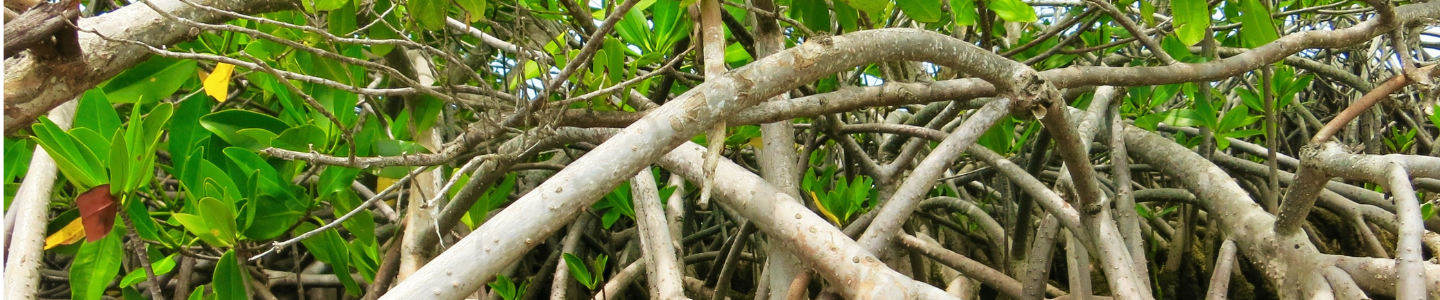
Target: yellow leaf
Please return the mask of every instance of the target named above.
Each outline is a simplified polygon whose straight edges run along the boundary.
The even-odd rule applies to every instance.
[[[830,212],[828,210],[825,206],[820,203],[818,198],[815,193],[811,190],[810,194],[812,201],[817,208],[822,214],[824,216],[835,225],[839,226],[840,222],[838,218]]]
[[[230,82],[231,74],[235,66],[227,63],[218,63],[211,75],[205,78],[203,84],[206,94],[212,96],[219,102],[224,102],[228,95],[228,87]]]
[[[44,249],[47,250],[59,246],[72,244],[85,237],[85,232],[80,218],[76,218],[63,228],[46,238]]]
[[[377,193],[386,189],[393,185],[397,180],[395,179],[387,178],[382,176],[377,178],[376,189],[373,191],[377,192]],[[390,200],[386,200],[387,205],[395,206],[398,198],[391,198]]]
[[[757,149],[763,150],[764,148],[764,143],[762,138],[760,137],[754,137],[749,140],[747,144]]]
[[[397,180],[381,176],[377,178],[376,190],[373,190],[377,193],[386,189],[393,185]]]

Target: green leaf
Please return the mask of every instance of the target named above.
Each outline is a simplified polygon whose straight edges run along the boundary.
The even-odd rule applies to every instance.
[[[1210,26],[1211,20],[1211,12],[1206,0],[1170,0],[1170,6],[1174,17],[1173,21],[1178,39],[1187,46],[1191,46],[1195,45],[1204,39],[1206,30]]]
[[[347,37],[358,28],[356,7],[350,1],[342,0],[337,0],[343,4],[335,9],[327,15],[328,23],[327,29],[330,34],[342,37]],[[308,2],[312,0],[299,0],[303,3]],[[336,0],[314,0],[315,1],[338,1]]]
[[[385,139],[375,140],[374,145],[376,154],[380,156],[394,156],[409,155],[421,153],[430,153],[424,147],[414,142]],[[406,175],[409,171],[409,167],[387,167],[381,169],[376,175],[394,179],[398,179]]]
[[[887,7],[890,1],[882,0],[842,0],[850,6],[865,12],[872,14],[883,12]]]
[[[97,89],[92,89],[85,92],[81,98],[74,117],[74,128],[90,128],[103,137],[111,137],[121,126],[121,121],[117,113],[104,93]]]
[[[200,125],[230,144],[247,149],[256,150],[264,149],[262,142],[249,135],[241,134],[240,130],[256,128],[268,131],[272,134],[278,134],[289,128],[285,123],[271,116],[246,110],[232,109],[209,114],[199,119]]]
[[[1422,220],[1427,220],[1431,218],[1435,213],[1434,208],[1432,203],[1427,202],[1421,206],[1422,214]]]
[[[488,284],[494,292],[500,295],[503,300],[512,300],[521,299],[525,289],[523,283],[519,288],[506,276],[502,274],[497,276],[496,280],[493,282]]]
[[[201,285],[196,287],[192,292],[188,298],[188,300],[204,300],[205,298],[204,296],[205,286]]]
[[[486,19],[485,15],[487,6],[487,0],[458,0],[458,2],[461,7],[467,23],[471,23]]]
[[[35,145],[28,140],[22,139],[12,139],[6,138],[3,143],[5,152],[4,163],[5,161],[4,172],[5,182],[10,183],[18,176],[27,172],[29,163],[33,155]],[[5,207],[10,207],[7,202]]]
[[[302,7],[306,12],[313,13],[317,11],[327,11],[339,9],[347,3],[347,0],[301,0]]]
[[[477,228],[483,223],[490,211],[498,207],[507,201],[509,196],[514,189],[517,177],[515,173],[509,173],[499,185],[493,187],[484,194],[468,211],[472,222],[472,229]]]
[[[36,124],[32,125],[35,141],[52,157],[57,167],[73,185],[86,189],[106,183],[108,177],[104,172],[105,168],[93,152],[77,139],[72,136],[46,117],[41,115]]]
[[[126,201],[125,207],[127,215],[131,218],[137,232],[141,238],[153,241],[158,241],[167,244],[171,242],[170,238],[159,226],[152,216],[150,216],[148,210],[142,201]]]
[[[304,215],[303,206],[299,199],[292,197],[265,195],[261,195],[253,198],[246,208],[253,217],[253,222],[244,230],[243,235],[251,240],[263,240],[272,239],[283,234],[297,221]]]
[[[172,255],[151,263],[152,270],[156,276],[167,274],[172,271],[175,264],[175,259],[176,254],[172,254]],[[137,268],[126,275],[121,281],[119,285],[121,287],[128,287],[147,279],[147,274],[143,268]]]
[[[830,11],[828,6],[824,0],[795,0],[794,2],[792,15],[801,21],[803,25],[813,31],[820,32],[829,32],[831,28]]]
[[[951,11],[954,16],[955,25],[960,26],[972,26],[977,24],[978,16],[977,9],[974,0],[951,0]]]
[[[833,1],[834,10],[836,21],[845,32],[854,32],[859,30],[858,21],[859,15],[856,9],[848,5],[843,1]]]
[[[80,141],[80,144],[94,153],[99,162],[97,170],[107,170],[111,160],[110,153],[110,141],[113,136],[110,137],[102,136],[89,128],[74,128],[70,130],[69,135]],[[108,178],[104,178],[104,182],[109,182]],[[124,147],[123,143],[119,146]]]
[[[602,281],[604,275],[604,271],[607,265],[607,261],[608,257],[604,254],[598,254],[595,259],[594,268],[595,272],[594,273],[595,277],[592,278],[592,284],[598,286],[598,283]]]
[[[112,103],[134,103],[142,101],[150,102],[171,96],[187,81],[196,78],[196,62],[192,60],[185,60],[155,56],[117,75],[104,84],[100,88]]]
[[[445,25],[445,18],[448,2],[441,0],[410,0],[407,8],[420,27],[426,30],[435,31],[443,29]]]
[[[181,162],[187,162],[192,150],[197,148],[200,141],[212,134],[199,125],[199,119],[210,112],[212,106],[210,100],[203,97],[192,97],[181,102],[172,119],[169,135],[168,150],[171,155],[172,166],[177,167],[178,175],[187,174],[188,170],[183,169]]]
[[[101,299],[107,286],[118,275],[123,257],[123,250],[120,238],[121,234],[110,234],[93,243],[85,242],[75,257],[70,269],[70,287],[72,299],[92,300]]]
[[[327,135],[322,129],[317,126],[309,124],[298,127],[287,129],[274,139],[272,142],[273,147],[297,151],[309,152],[312,148],[317,151],[324,151],[329,143]]]
[[[240,264],[235,256],[235,251],[232,249],[225,252],[216,263],[213,279],[213,286],[216,298],[224,300],[248,300],[249,298],[247,285],[249,273],[244,270],[244,265]]]
[[[109,182],[116,193],[123,194],[131,192],[132,188],[128,177],[131,173],[129,172],[131,159],[127,149],[125,136],[120,132],[116,132],[114,136],[108,153],[110,157],[109,161],[111,170],[109,175]]]
[[[1006,21],[1013,22],[1029,23],[1038,21],[1038,17],[1035,12],[1034,8],[1025,3],[1020,0],[987,0],[987,7],[994,12],[998,16]]]
[[[227,247],[234,245],[236,232],[235,227],[235,214],[229,206],[212,197],[206,197],[199,201],[198,215],[179,213],[173,215],[186,229],[206,243],[216,247]]]
[[[278,180],[282,180],[278,177],[278,172],[263,158],[254,152],[236,147],[224,148],[222,152],[244,170],[251,170],[259,172],[258,176],[263,180],[267,180],[274,183]]]
[[[400,37],[391,26],[369,26],[370,39],[395,39]],[[375,44],[370,46],[371,52],[377,56],[384,56],[394,49],[394,45]],[[391,1],[374,1],[374,11],[390,11],[396,4]],[[402,24],[399,19],[398,13],[384,14],[383,20],[389,24]]]
[[[161,103],[152,109],[142,120],[137,110],[132,112],[132,118],[126,129],[126,136],[128,151],[136,159],[136,163],[130,164],[128,170],[112,168],[113,172],[125,171],[130,173],[122,191],[134,191],[140,187],[148,185],[150,181],[154,176],[154,163],[161,136],[173,112],[173,105],[169,103]]]
[[[653,45],[650,38],[652,34],[641,8],[632,8],[621,20],[620,20],[615,29],[624,41],[637,45],[644,50],[654,52],[657,45]],[[657,19],[655,23],[658,28],[661,21]]]
[[[1240,20],[1242,24],[1241,31],[1241,35],[1244,46],[1248,48],[1255,48],[1278,39],[1278,33],[1270,14],[1270,10],[1262,3],[1258,0],[1240,0]]]
[[[303,245],[310,250],[317,260],[331,265],[333,272],[345,288],[348,294],[359,297],[361,291],[357,283],[355,283],[349,272],[349,255],[346,241],[333,229],[327,229],[318,236],[302,241]],[[316,229],[319,227],[308,222],[298,225],[295,232],[308,232]]]
[[[1237,107],[1226,113],[1224,117],[1219,121],[1219,126],[1215,128],[1217,132],[1228,132],[1238,128],[1252,124],[1260,118],[1259,116],[1250,116],[1247,106],[1242,105]]]
[[[414,111],[413,115],[416,126],[416,132],[428,132],[439,117],[444,105],[444,101],[427,95],[421,97]]]
[[[1160,123],[1168,124],[1173,126],[1192,127],[1203,125],[1203,118],[1200,113],[1189,109],[1174,109],[1162,113],[1158,113],[1142,116],[1136,119],[1135,124],[1138,127],[1144,128],[1152,130]]]
[[[588,288],[593,290],[595,285],[591,283],[593,277],[591,274],[589,269],[582,260],[570,253],[564,253],[563,257],[572,276]]]
[[[939,22],[942,16],[940,0],[896,0],[896,5],[908,16],[915,21],[925,23]]]

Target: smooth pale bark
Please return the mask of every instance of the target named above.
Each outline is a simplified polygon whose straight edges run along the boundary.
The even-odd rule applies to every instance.
[[[1310,164],[1302,165],[1302,172],[1311,166],[1323,174],[1334,174],[1350,179],[1364,180],[1384,186],[1394,200],[1398,223],[1396,253],[1397,290],[1396,297],[1400,299],[1425,299],[1424,269],[1422,263],[1421,239],[1425,231],[1423,218],[1410,179],[1413,172],[1415,176],[1432,177],[1440,174],[1440,158],[1399,155],[1359,155],[1346,153],[1335,142],[1315,146],[1311,155],[1307,155],[1303,161]],[[1297,181],[1297,185],[1305,178],[1303,173]]]
[[[425,236],[440,239],[443,233],[434,230],[435,226],[417,226],[412,224],[435,224],[440,207],[429,200],[442,191],[441,186],[445,182],[442,170],[436,167],[434,170],[423,172],[415,176],[409,195],[405,216],[407,225],[402,238],[399,266],[396,282],[403,282],[429,260],[430,256],[434,254],[434,247],[426,243]],[[434,71],[428,57],[418,51],[410,50],[412,68],[416,71],[417,81],[423,86],[429,86],[435,82]],[[435,153],[441,147],[440,126],[434,126],[426,131],[416,133],[416,143]],[[421,231],[430,228],[429,232]]]
[[[1115,183],[1115,200],[1114,220],[1129,252],[1132,263],[1132,271],[1142,287],[1148,292],[1150,286],[1148,265],[1144,241],[1140,227],[1138,213],[1134,208],[1136,204],[1132,191],[1129,161],[1123,138],[1124,120],[1120,113],[1121,102],[1113,102],[1110,109],[1111,161],[1113,165],[1112,176]]]
[[[1323,255],[1316,261],[1321,264],[1332,265],[1343,270],[1363,289],[1370,294],[1392,297],[1397,296],[1397,273],[1395,260],[1391,259],[1329,255]],[[1422,278],[1425,283],[1424,287],[1429,298],[1440,298],[1440,265],[1428,263],[1422,263],[1424,270]]]
[[[8,209],[16,211],[15,224],[11,230],[4,271],[4,299],[36,299],[40,281],[40,270],[49,209],[51,192],[56,180],[58,170],[53,159],[43,148],[36,146],[23,182],[22,182]],[[70,129],[77,104],[73,101],[57,107],[47,116],[63,129]]]
[[[1146,163],[1182,184],[1212,211],[1225,212],[1210,214],[1209,218],[1216,218],[1220,230],[1235,241],[1241,252],[1249,257],[1274,280],[1282,299],[1309,298],[1329,294],[1329,288],[1315,259],[1322,255],[1305,236],[1279,236],[1273,230],[1276,219],[1260,207],[1227,173],[1194,152],[1166,138],[1137,127],[1126,126],[1124,135],[1130,156],[1138,161]]]
[[[648,262],[647,270],[651,299],[665,299],[669,300],[685,298],[681,280],[683,276],[679,267],[679,260],[676,252],[679,248],[673,243],[653,176],[649,170],[643,170],[631,179],[631,187],[640,243],[644,252],[642,261]]]
[[[38,116],[75,97],[150,57],[150,53],[142,47],[119,41],[106,41],[92,31],[113,39],[128,39],[151,45],[170,45],[193,38],[201,32],[166,18],[145,5],[128,5],[114,11],[96,17],[82,18],[78,21],[80,45],[83,55],[77,60],[54,60],[38,59],[30,55],[21,55],[5,60],[4,85],[5,116],[4,133],[8,135],[28,126]],[[242,1],[235,0],[195,0],[200,4],[238,13],[252,14],[295,8],[293,2],[274,0]],[[152,0],[153,4],[174,16],[204,23],[218,23],[228,21],[226,17],[174,0]]]
[[[1089,256],[1084,247],[1079,246],[1076,235],[1067,231],[1064,234],[1067,240],[1066,247],[1066,259],[1070,288],[1069,292],[1073,299],[1090,300],[1093,295],[1091,275],[1090,270],[1091,266]]]
[[[1231,271],[1236,262],[1235,258],[1236,252],[1236,247],[1233,240],[1225,239],[1217,255],[1216,261],[1210,281],[1210,285],[1207,291],[1206,299],[1217,300],[1226,299],[1228,294],[1228,288],[1232,271]]]
[[[1044,295],[1049,276],[1055,243],[1060,227],[1058,220],[1054,214],[1048,214],[1041,220],[1027,259],[1025,274],[1023,280],[1023,296],[1019,299],[1041,299]]]
[[[1049,110],[1050,117],[1041,119],[1054,140],[1057,152],[1065,162],[1063,166],[1055,189],[1064,191],[1073,189],[1082,211],[1081,220],[1087,230],[1082,232],[1071,232],[1078,238],[1070,240],[1093,240],[1099,252],[1089,254],[1098,257],[1110,288],[1117,299],[1152,299],[1154,294],[1150,292],[1148,281],[1136,274],[1133,261],[1103,193],[1100,189],[1095,170],[1089,162],[1089,150],[1110,108],[1109,104],[1120,92],[1109,86],[1097,88],[1095,96],[1087,109],[1079,114],[1082,119],[1071,121],[1073,108],[1061,103],[1052,103]],[[1073,122],[1078,122],[1073,129],[1069,125]]]
[[[845,299],[956,299],[940,289],[914,280],[889,268],[874,255],[827,221],[763,180],[747,170],[726,160],[717,166],[716,173],[729,184],[716,185],[716,197],[762,230],[770,234],[771,243],[782,245],[815,270],[816,274],[835,285]],[[702,165],[704,148],[692,143],[686,143],[662,158],[659,163],[668,170],[692,180],[703,178]]]
[[[1336,298],[1342,300],[1355,300],[1370,299],[1358,285],[1349,274],[1345,273],[1345,271],[1334,266],[1329,266],[1324,269],[1324,275],[1336,293]]]
[[[953,211],[968,216],[972,222],[976,223],[991,241],[993,243],[1000,243],[1004,241],[1006,237],[1004,228],[987,213],[974,203],[957,198],[945,196],[940,196],[927,199],[919,203],[919,208],[923,210],[934,208],[947,208]]]
[[[904,233],[900,233],[897,242],[908,248],[916,250],[922,254],[939,262],[964,273],[966,277],[977,279],[982,283],[995,288],[1008,297],[1015,299],[1022,299],[1022,287],[1020,282],[984,264],[946,249],[927,237],[917,237]]]
[[[935,147],[931,152],[911,173],[888,201],[884,202],[874,220],[858,241],[871,252],[880,254],[883,261],[895,252],[886,250],[893,244],[892,240],[901,229],[901,225],[909,218],[922,199],[937,184],[937,180],[961,153],[970,146],[999,119],[1006,116],[1011,100],[1002,98],[988,104],[972,115]]]
[[[798,153],[795,149],[795,134],[789,118],[777,122],[761,124],[761,131],[764,148],[760,150],[757,158],[761,171],[761,176],[796,200],[802,199],[799,189]],[[768,288],[768,294],[757,292],[756,299],[781,300],[789,294],[790,284],[799,273],[805,271],[793,254],[785,253],[779,245],[766,244],[769,255],[761,285]],[[763,14],[753,14],[755,25],[753,31],[755,37],[754,46],[757,56],[764,57],[785,49],[785,37],[776,20]],[[763,10],[774,11],[775,6],[772,0],[752,0],[752,5]],[[765,103],[780,103],[790,99],[789,94],[785,93],[771,99]]]
[[[826,38],[816,38],[800,46],[768,56],[716,79],[708,81],[658,108],[554,175],[439,256],[406,281],[401,283],[382,299],[415,298],[459,299],[479,288],[510,262],[521,256],[616,186],[675,147],[717,122],[744,108],[822,77],[859,64],[889,60],[922,60],[959,69],[971,70],[971,75],[984,78],[1006,89],[1024,89],[1041,82],[1028,68],[959,40],[935,33],[909,29],[884,29],[859,32]]]

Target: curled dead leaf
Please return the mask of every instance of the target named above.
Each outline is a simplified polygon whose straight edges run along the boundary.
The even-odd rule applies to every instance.
[[[80,213],[86,237],[88,242],[94,242],[108,235],[114,226],[118,203],[111,194],[109,185],[105,184],[93,188],[80,195],[76,200]]]

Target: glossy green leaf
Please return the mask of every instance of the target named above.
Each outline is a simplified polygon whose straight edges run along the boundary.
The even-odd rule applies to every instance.
[[[940,0],[896,0],[895,3],[907,16],[916,21],[926,23],[938,22],[942,16]]]
[[[1427,220],[1431,218],[1435,214],[1434,205],[1428,202],[1423,204],[1421,208],[1422,212],[1422,220]]]
[[[151,262],[151,267],[154,275],[159,276],[166,274],[172,271],[176,263],[175,260],[177,254],[173,254],[157,261]],[[128,287],[143,281],[147,280],[147,274],[143,268],[136,268],[121,279],[119,286],[122,287]]]
[[[862,11],[872,14],[883,12],[887,7],[890,2],[885,0],[840,0],[846,2],[850,6]]]
[[[951,11],[955,19],[954,24],[958,26],[972,26],[976,24],[979,17],[975,3],[976,0],[950,0]]]
[[[358,30],[356,6],[350,1],[340,0],[343,4],[336,8],[327,15],[328,23],[327,29],[330,34],[342,37],[349,37],[352,31]],[[334,0],[313,0],[316,1],[336,1]],[[302,3],[310,0],[300,0]]]
[[[349,0],[301,0],[301,5],[306,12],[313,13],[320,11],[329,11],[338,9],[345,5]]]
[[[333,271],[348,293],[357,297],[361,291],[349,273],[349,255],[345,240],[333,229],[323,231],[319,236],[302,241],[303,245],[310,250],[317,260],[331,265]],[[296,232],[311,232],[319,226],[306,222],[296,228]]]
[[[513,300],[522,299],[527,285],[523,283],[517,287],[507,276],[501,274],[497,276],[495,281],[488,284],[494,292],[498,294],[503,300]]]
[[[444,28],[445,24],[446,11],[448,7],[449,2],[441,0],[409,0],[407,8],[420,27],[426,30],[436,31]]]
[[[308,124],[302,126],[288,129],[275,138],[272,144],[273,147],[291,150],[308,152],[312,149],[319,151],[323,151],[329,143],[327,135],[322,129],[314,125]]]
[[[156,56],[152,56],[146,61],[128,69],[114,77],[100,87],[110,102],[119,103],[153,102],[173,95],[186,81],[196,78],[197,67],[195,60],[185,60]]]
[[[263,143],[250,135],[241,134],[240,131],[246,129],[262,129],[273,134],[278,134],[289,128],[285,123],[271,116],[250,111],[233,109],[212,113],[201,117],[199,121],[200,125],[225,141],[236,146],[253,150],[263,149]]]
[[[1176,31],[1176,35],[1181,42],[1188,46],[1192,46],[1203,40],[1207,29],[1211,23],[1209,6],[1206,0],[1171,0],[1170,3],[1171,10],[1174,16],[1173,21]]]
[[[233,249],[225,252],[216,263],[213,278],[213,286],[215,293],[216,299],[227,300],[249,300],[249,294],[247,287],[249,275],[245,270],[245,266],[239,262]]]
[[[125,206],[126,212],[131,219],[139,236],[143,239],[168,243],[172,242],[170,238],[165,231],[161,230],[158,224],[150,214],[143,201],[126,201],[123,205]]]
[[[831,28],[830,9],[824,0],[794,0],[792,8],[792,18],[798,19],[806,27],[813,31],[820,32],[829,32]]]
[[[12,139],[6,138],[4,141],[4,172],[5,182],[9,183],[22,174],[27,173],[29,163],[34,152],[34,148],[35,144],[28,140],[22,139]],[[5,207],[10,207],[7,202]]]
[[[1038,21],[1038,17],[1035,12],[1034,8],[1020,0],[987,0],[987,7],[994,12],[998,16],[1006,21],[1028,23]]]
[[[101,299],[106,288],[119,272],[124,253],[121,243],[121,234],[110,234],[93,243],[86,242],[81,246],[79,252],[75,257],[70,269],[70,289],[72,299],[93,300]],[[124,230],[122,227],[115,230]]]
[[[93,89],[85,92],[79,101],[79,105],[76,110],[74,120],[74,128],[89,128],[93,130],[101,136],[106,137],[113,136],[114,132],[121,128],[121,121],[118,114],[112,106],[105,94],[98,89]]]
[[[457,0],[457,2],[461,8],[462,14],[465,18],[464,20],[468,23],[477,22],[486,19],[486,10],[488,5],[487,0]]]
[[[109,150],[109,161],[111,170],[109,175],[109,181],[115,192],[123,194],[131,192],[130,183],[133,178],[128,178],[131,174],[130,169],[132,161],[126,145],[126,140],[124,136],[121,132],[116,132],[112,140],[113,144]]]
[[[398,156],[410,154],[425,153],[430,153],[422,146],[414,142],[384,139],[375,141],[374,145],[376,153],[380,156]],[[398,179],[406,175],[409,171],[409,167],[387,167],[380,170],[377,175],[389,178]]]
[[[593,281],[593,276],[589,269],[584,262],[574,255],[570,253],[564,253],[563,257],[568,268],[572,276],[588,288],[592,290],[594,289],[594,284],[590,283]]]
[[[857,10],[847,4],[843,1],[834,1],[832,2],[834,9],[833,9],[836,19],[836,21],[844,32],[854,32],[859,30],[858,22],[859,18],[859,14]]]
[[[206,287],[202,285],[203,286],[198,286],[189,294],[188,300],[205,300],[205,291]]]
[[[216,247],[227,247],[234,245],[236,233],[235,214],[232,208],[210,196],[199,201],[198,215],[179,213],[173,215],[186,229],[206,243]]]
[[[168,135],[168,149],[171,156],[172,166],[180,167],[184,164],[176,162],[185,162],[201,140],[212,134],[199,125],[199,119],[210,112],[212,106],[210,100],[203,97],[192,97],[182,101],[174,113]],[[183,168],[176,170],[183,174],[187,171]]]
[[[44,116],[40,116],[36,124],[32,125],[35,142],[45,149],[65,178],[78,187],[85,189],[103,184],[108,180],[108,175],[104,171],[104,167],[94,153],[82,143]]]
[[[1278,39],[1278,33],[1270,14],[1270,10],[1259,0],[1240,0],[1241,3],[1240,8],[1241,35],[1244,46],[1248,48],[1255,48]]]

